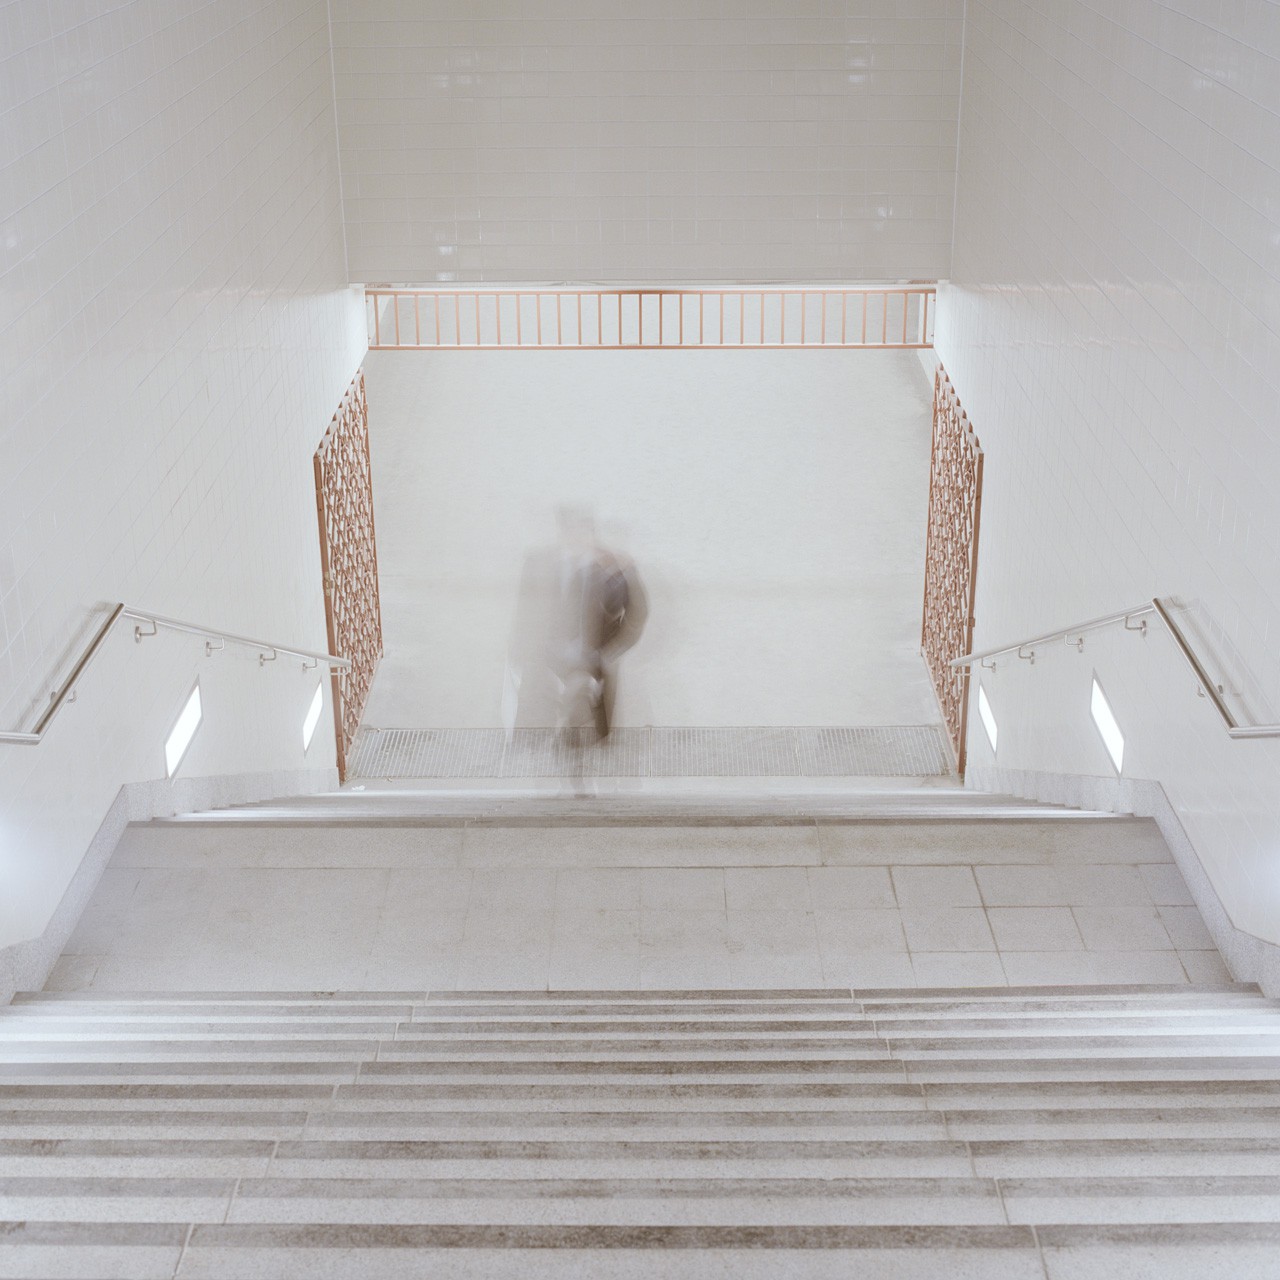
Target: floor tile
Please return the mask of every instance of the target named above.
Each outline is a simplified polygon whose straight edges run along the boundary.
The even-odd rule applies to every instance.
[[[863,952],[849,955],[823,955],[823,985],[868,989],[916,986],[917,982],[909,954]]]
[[[824,957],[856,955],[866,952],[904,952],[907,947],[900,914],[896,909],[870,909],[866,910],[820,910],[813,913],[820,948]]]
[[[496,952],[514,948],[525,948],[538,945],[549,946],[553,931],[554,913],[549,910],[534,911],[486,910],[473,907],[467,916],[462,944],[465,950],[475,951],[485,949]]]
[[[641,935],[641,912],[608,910],[557,910],[554,916],[552,935],[553,945],[556,949],[571,948],[623,948],[638,952]]]
[[[640,957],[640,987],[645,990],[712,990],[730,986],[731,972],[728,952],[722,949],[717,952],[688,952],[676,953],[641,949]]]
[[[1065,905],[1076,906],[1096,906],[1114,908],[1129,906],[1139,907],[1150,905],[1151,899],[1147,886],[1137,866],[1106,865],[1101,866],[1062,867],[1058,869],[1058,879],[1066,894]]]
[[[724,872],[719,868],[644,868],[641,873],[641,905],[643,909],[703,910],[725,910]]]
[[[727,918],[728,947],[731,955],[803,955],[818,960],[818,942],[813,914],[801,911],[776,910],[729,912]]]
[[[642,979],[642,965],[638,949],[625,952],[618,951],[583,949],[560,950],[553,948],[548,967],[548,987],[553,990],[580,990],[601,989],[634,990],[640,987]]]
[[[1214,950],[1214,942],[1196,906],[1162,905],[1157,908],[1162,923],[1174,945],[1179,949],[1194,950]]]
[[[1194,901],[1179,869],[1174,863],[1166,864],[1145,864],[1139,867],[1139,871],[1151,897],[1152,901],[1159,905],[1186,906],[1194,906]]]
[[[1061,882],[1058,868],[1051,866],[993,866],[979,865],[974,870],[983,901],[988,907],[1043,906],[1068,906],[1067,891]]]
[[[1078,906],[1073,908],[1073,913],[1087,949],[1094,951],[1147,951],[1173,948],[1173,944],[1154,906],[1140,907]]]
[[[987,914],[998,948],[1002,951],[1084,950],[1084,944],[1070,907],[988,907]]]
[[[1235,980],[1223,958],[1217,950],[1179,950],[1178,956],[1191,983],[1221,983]]]
[[[811,909],[808,878],[805,868],[727,868],[723,871],[726,905],[729,912],[749,910],[793,910],[806,911]]]
[[[764,954],[757,952],[730,953],[730,967],[731,985],[746,988],[780,987],[785,988],[817,988],[823,984],[823,966],[816,953],[798,954]]]
[[[490,950],[464,951],[458,957],[457,988],[461,990],[481,989],[542,990],[547,989],[549,982],[550,943],[522,947],[512,946],[500,952]]]
[[[472,873],[471,902],[475,908],[489,910],[506,910],[519,909],[538,910],[549,909],[554,905],[556,872],[550,868],[512,869],[479,868]]]
[[[946,867],[898,866],[892,869],[892,877],[897,903],[903,910],[930,910],[954,907],[977,907],[983,904],[971,867],[951,866]]]
[[[382,912],[411,915],[419,911],[437,912],[459,910],[465,911],[470,904],[473,873],[468,869],[413,869],[395,868],[388,871],[386,895]]]
[[[995,951],[995,946],[984,908],[953,907],[930,911],[903,910],[901,914],[909,948],[914,950]]]
[[[981,951],[963,952],[930,952],[912,951],[911,958],[917,984],[923,987],[972,986],[1003,986],[1009,984],[999,954]]]
[[[615,910],[640,909],[642,872],[636,868],[561,868],[556,873],[555,902],[557,909],[608,909]]]
[[[822,910],[841,910],[895,908],[897,904],[888,867],[854,867],[816,866],[807,868],[810,890],[810,899],[814,908]]]
[[[649,955],[682,955],[727,954],[728,934],[728,916],[723,910],[714,911],[666,910],[659,909],[641,911],[641,947]]]

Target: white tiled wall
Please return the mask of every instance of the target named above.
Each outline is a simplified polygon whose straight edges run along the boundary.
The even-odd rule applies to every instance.
[[[310,456],[364,350],[362,307],[346,285],[325,0],[84,0],[74,5],[14,0],[0,6],[0,370],[6,393],[0,428],[0,724],[23,725],[106,602],[118,600],[284,642],[323,648],[324,632]],[[331,737],[301,756],[300,724],[317,677],[281,663],[260,670],[253,655],[205,660],[200,642],[161,637],[137,646],[127,632],[118,636],[39,749],[0,745],[0,946],[39,935],[121,782],[163,775],[161,743],[197,673],[205,686],[206,722],[183,769],[190,774],[237,773],[332,764]]]
[[[336,82],[351,276],[363,282],[593,280],[614,282],[937,278],[949,269],[963,0],[755,0],[733,5],[714,0],[533,0],[332,0]]]
[[[1248,711],[1258,719],[1280,721],[1280,501],[1280,436],[1275,427],[1280,394],[1280,261],[1276,249],[1280,186],[1280,5],[1270,2],[968,0],[953,283],[940,300],[936,344],[987,451],[976,643],[982,648],[1168,593],[1185,601],[1229,688],[1247,690]],[[1096,669],[1128,737],[1125,775],[1161,780],[1237,927],[1280,943],[1280,742],[1232,742],[1185,674],[1165,635],[1091,639],[1082,655],[1066,648],[983,675],[1000,727],[1001,767],[1105,775],[1110,769],[1087,715],[1090,678]],[[990,760],[978,729],[973,761]]]

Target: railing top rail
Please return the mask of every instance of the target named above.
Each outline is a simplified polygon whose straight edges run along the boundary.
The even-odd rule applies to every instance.
[[[1057,640],[1074,637],[1149,614],[1156,614],[1171,635],[1180,654],[1194,675],[1201,690],[1214,706],[1231,737],[1237,739],[1280,738],[1280,724],[1261,724],[1241,725],[1223,697],[1221,686],[1211,676],[1186,634],[1176,621],[1166,598],[1154,597],[1129,609],[1101,616],[1076,625],[1061,628],[1010,644],[962,655],[952,660],[949,665],[953,668],[965,667],[1011,653],[1026,657],[1024,651]]]
[[[622,350],[925,349],[931,347],[936,308],[937,282],[916,281],[893,284],[796,283],[705,286],[650,284],[592,286],[511,284],[365,285],[369,350]]]
[[[369,284],[364,287],[367,295],[392,296],[416,296],[440,294],[524,296],[575,295],[589,296],[678,295],[690,296],[709,295],[738,296],[820,294],[934,294],[938,286],[932,284],[882,285],[801,285],[670,287],[649,285],[639,286],[575,287],[552,285],[546,287],[490,285],[430,285],[418,286]]]
[[[960,668],[1053,641],[1107,627],[1134,617],[1156,612],[1155,601],[1147,601],[1132,608],[1100,616],[1079,624],[1036,635],[1020,641],[966,654],[951,660],[949,665],[953,668]]]
[[[288,646],[231,633],[221,629],[171,618],[118,602],[78,656],[69,673],[51,693],[49,703],[31,731],[0,731],[0,744],[35,746],[42,741],[49,726],[62,707],[73,698],[76,686],[101,649],[106,639],[122,619],[150,625],[156,630],[165,629],[202,637],[207,640],[258,650],[262,662],[273,660],[281,655],[299,658],[311,666],[325,665],[332,669],[349,670],[351,665],[349,660],[335,655]],[[140,627],[135,627],[135,638],[139,640],[154,632],[142,632]]]

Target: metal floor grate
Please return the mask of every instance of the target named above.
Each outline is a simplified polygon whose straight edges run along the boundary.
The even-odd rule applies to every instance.
[[[953,773],[951,754],[941,725],[790,728],[618,728],[602,743],[574,752],[554,729],[516,729],[509,743],[502,729],[361,729],[351,756],[348,777],[375,779],[450,778],[553,778],[579,773],[589,777],[946,776]]]

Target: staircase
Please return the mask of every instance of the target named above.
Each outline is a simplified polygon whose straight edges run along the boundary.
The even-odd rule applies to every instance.
[[[534,992],[34,993],[0,1011],[0,1277],[478,1278],[768,1277],[983,1280],[1273,1280],[1280,1272],[1280,1006],[1244,984],[1062,988]]]

